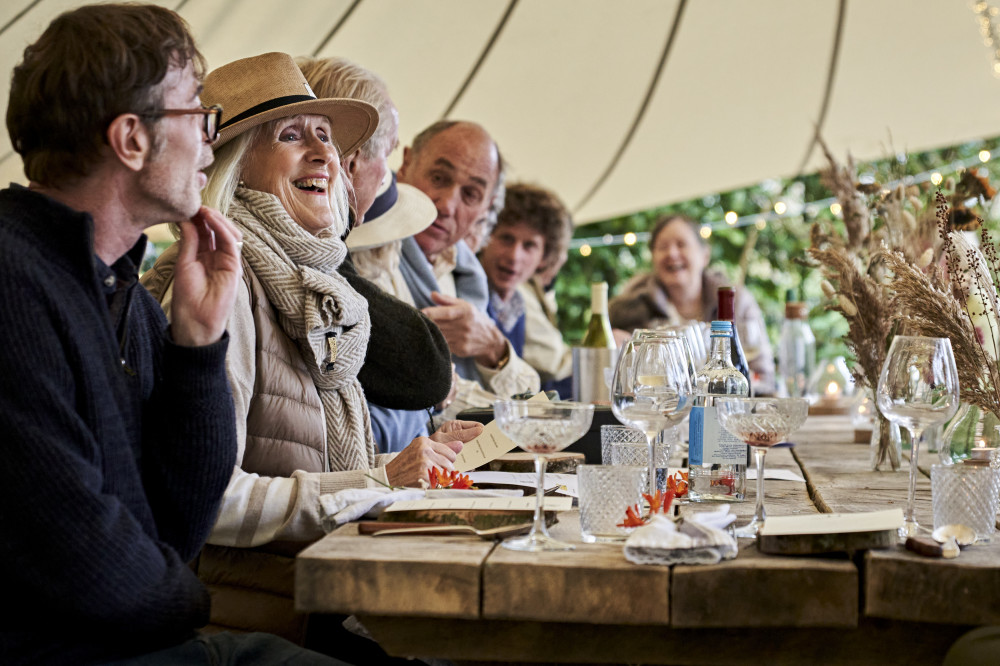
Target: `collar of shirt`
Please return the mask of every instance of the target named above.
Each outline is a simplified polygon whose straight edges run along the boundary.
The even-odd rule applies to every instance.
[[[457,290],[453,273],[457,265],[457,247],[451,246],[440,253],[431,263],[431,267],[441,292],[453,297],[457,295]]]
[[[520,292],[515,290],[512,295],[507,301],[503,301],[496,291],[491,291],[490,296],[491,309],[495,312],[501,328],[508,331],[512,329],[520,318],[525,313],[524,300]]]
[[[100,283],[100,287],[108,305],[111,320],[116,330],[121,336],[123,314],[130,290],[138,283],[137,267],[141,261],[145,251],[145,237],[143,237],[126,254],[121,257],[110,267],[95,255],[94,260],[95,272]]]

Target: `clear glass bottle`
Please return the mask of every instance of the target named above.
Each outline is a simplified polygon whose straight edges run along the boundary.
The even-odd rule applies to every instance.
[[[778,360],[782,386],[788,397],[809,397],[810,389],[810,380],[815,370],[816,362],[816,339],[807,321],[808,307],[805,303],[795,300],[794,291],[789,290],[790,297],[785,304],[785,319],[782,325],[779,343],[779,356]]]
[[[716,320],[711,323],[711,348],[708,361],[696,376],[696,397],[690,417],[689,434],[689,499],[694,502],[717,501],[737,502],[745,499],[748,446],[722,427],[715,412],[714,396],[723,395],[749,396],[749,383],[746,377],[736,369],[731,360],[731,344],[732,322]]]
[[[591,284],[591,315],[587,330],[580,346],[591,348],[605,348],[612,349],[616,348],[608,313],[608,282],[600,282]]]

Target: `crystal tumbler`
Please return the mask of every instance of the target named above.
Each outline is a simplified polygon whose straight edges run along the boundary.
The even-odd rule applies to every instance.
[[[605,464],[641,466],[646,467],[648,463],[648,446],[644,440],[640,442],[620,442],[610,444],[608,448],[609,457],[604,459]],[[665,492],[666,488],[666,481],[669,474],[669,461],[672,453],[679,439],[677,429],[669,429],[663,432],[663,441],[657,441],[655,453],[656,469],[656,489]]]
[[[583,541],[588,543],[618,541],[623,541],[634,528],[626,528],[617,526],[625,521],[627,507],[641,503],[646,480],[645,467],[614,465],[582,465],[577,467],[580,514],[581,535]]]
[[[610,447],[615,444],[626,443],[641,444],[646,448],[646,440],[645,435],[641,430],[623,425],[601,425],[600,428],[602,457],[601,462],[606,465],[612,464],[610,451]],[[646,465],[645,461],[636,464]],[[648,449],[643,449],[646,450],[648,455]]]
[[[943,525],[960,524],[968,526],[976,532],[977,542],[989,542],[995,531],[997,511],[1000,500],[1000,484],[997,476],[1000,472],[987,465],[975,465],[967,463],[950,465],[933,465],[931,469],[932,499],[935,529]]]

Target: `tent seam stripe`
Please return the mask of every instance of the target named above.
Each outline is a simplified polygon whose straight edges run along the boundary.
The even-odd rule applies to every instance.
[[[839,59],[840,50],[842,43],[847,4],[847,0],[840,0],[836,27],[823,99],[818,119],[815,125],[815,131],[804,156],[796,172],[797,176],[801,176],[815,149],[825,123],[832,97],[832,91]]]
[[[339,30],[347,21],[357,7],[361,4],[362,0],[355,0],[351,5],[338,20],[317,47],[311,52],[311,57],[317,57],[321,51],[325,48],[334,37]]]
[[[0,27],[0,36],[18,21],[22,18],[36,6],[41,3],[42,0],[33,0],[28,5],[8,21],[4,26]]]
[[[683,13],[688,0],[680,0],[674,18],[658,63],[643,100],[639,107],[635,116],[618,149],[601,175],[574,209],[574,215],[578,213],[590,200],[604,184],[618,164],[629,146],[643,119],[650,104],[666,64],[667,59],[678,34]]]
[[[448,106],[439,118],[443,120],[447,119],[466,91],[482,66],[505,27],[519,0],[510,0],[507,8],[480,54],[477,60],[463,82]]]

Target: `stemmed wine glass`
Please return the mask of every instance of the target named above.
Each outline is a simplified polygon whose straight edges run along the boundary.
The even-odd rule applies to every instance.
[[[754,450],[757,476],[755,513],[750,523],[736,530],[737,537],[756,538],[766,518],[764,506],[764,478],[765,456],[769,448],[785,440],[787,436],[802,425],[808,413],[808,401],[803,398],[749,398],[720,396],[715,399],[717,414],[722,426]]]
[[[535,494],[536,498],[533,525],[530,532],[525,536],[503,541],[501,546],[513,550],[534,552],[556,550],[572,550],[574,546],[549,537],[544,519],[543,505],[544,491],[545,454],[561,451],[587,433],[592,422],[594,405],[565,401],[552,401],[499,400],[494,403],[494,417],[499,428],[523,450],[533,454],[537,479]]]
[[[648,490],[652,495],[656,488],[656,468],[655,441],[660,432],[681,422],[690,410],[693,402],[693,389],[689,372],[689,357],[682,339],[665,332],[644,330],[636,332],[632,339],[624,344],[620,353],[611,389],[612,412],[621,422],[644,431],[649,449]]]
[[[881,371],[876,392],[876,403],[883,416],[909,431],[911,444],[907,505],[900,534],[902,538],[918,535],[919,527],[915,517],[915,484],[918,473],[917,458],[922,435],[926,428],[945,422],[955,414],[959,406],[959,385],[956,365],[950,339],[915,336],[895,336]]]

